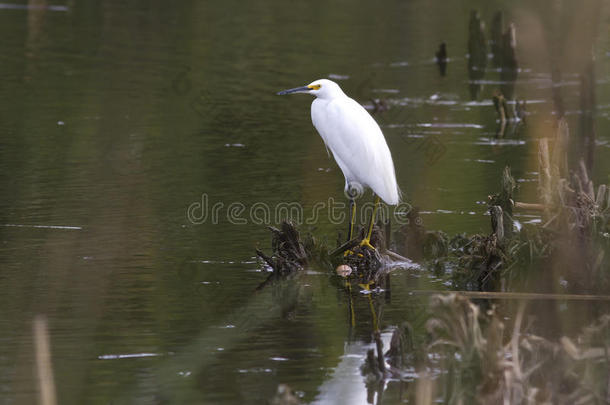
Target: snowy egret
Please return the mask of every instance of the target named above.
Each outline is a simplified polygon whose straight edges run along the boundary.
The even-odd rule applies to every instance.
[[[348,240],[352,240],[356,209],[354,189],[361,191],[363,187],[370,187],[376,196],[373,212],[367,233],[360,245],[374,249],[370,242],[374,222],[380,198],[389,205],[395,205],[399,203],[400,193],[396,180],[392,157],[380,127],[372,117],[358,102],[347,96],[335,82],[325,79],[319,79],[305,86],[282,91],[276,94],[306,93],[316,96],[311,106],[311,116],[313,124],[322,138],[326,146],[332,153],[345,178],[345,188],[350,200],[350,217],[348,233]]]

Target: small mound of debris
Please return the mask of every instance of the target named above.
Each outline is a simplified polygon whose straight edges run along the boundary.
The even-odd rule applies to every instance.
[[[299,232],[292,222],[285,221],[280,225],[280,229],[271,226],[267,227],[272,231],[272,245],[273,253],[271,257],[267,255],[259,249],[256,250],[256,254],[260,258],[272,269],[272,273],[269,277],[259,288],[271,280],[289,276],[295,272],[304,268],[308,261],[308,256],[304,245],[300,238]]]

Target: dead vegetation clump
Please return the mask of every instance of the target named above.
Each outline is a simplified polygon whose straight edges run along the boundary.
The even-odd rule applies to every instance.
[[[449,403],[495,403],[518,404],[540,403],[557,404],[597,404],[608,403],[609,395],[610,330],[609,325],[610,317],[604,316],[573,339],[564,336],[556,342],[529,333],[523,324],[525,304],[521,304],[511,326],[505,325],[493,309],[483,313],[479,307],[460,295],[450,294],[433,296],[431,300],[431,309],[433,316],[426,325],[432,341],[426,348],[427,352],[440,351],[440,365],[448,372],[439,376],[437,384],[439,391]]]
[[[260,285],[259,290],[271,281],[293,277],[308,266],[337,269],[339,276],[343,279],[366,287],[366,289],[378,287],[384,288],[386,276],[392,268],[392,263],[407,259],[391,251],[386,248],[385,227],[381,224],[373,226],[370,242],[375,250],[360,245],[360,241],[364,238],[365,227],[360,227],[354,238],[338,246],[330,252],[326,241],[318,241],[310,232],[303,239],[294,223],[287,221],[283,221],[278,228],[272,226],[268,227],[272,234],[272,253],[269,255],[257,248],[256,252],[257,256],[271,273],[265,282]]]
[[[412,378],[414,369],[417,376],[415,387],[410,386],[406,395],[416,403],[430,403],[432,399],[448,404],[604,404],[610,402],[610,316],[604,315],[573,338],[564,336],[556,340],[549,340],[531,333],[525,325],[525,303],[520,305],[512,321],[503,321],[494,308],[485,311],[465,297],[455,293],[432,296],[430,300],[430,317],[425,326],[426,338],[416,337],[409,325],[395,328],[390,349],[382,357],[389,366],[385,369],[378,368],[379,359],[373,350],[369,351],[362,372],[367,380],[378,384],[389,379],[406,381]]]

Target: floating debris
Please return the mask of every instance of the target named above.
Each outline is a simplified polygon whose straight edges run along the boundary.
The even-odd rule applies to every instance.
[[[382,99],[371,99],[371,101],[373,105],[373,114],[386,111],[390,108],[389,107],[386,101]]]
[[[29,228],[52,229],[75,230],[82,230],[83,228],[79,226],[54,225],[39,225],[17,224],[1,224],[0,226],[8,227]]]
[[[330,73],[329,75],[328,73],[328,78],[334,80],[346,80],[350,78],[350,76],[349,75],[345,75],[339,74]]]
[[[126,359],[141,358],[156,357],[161,356],[161,354],[155,353],[131,353],[127,354],[109,354],[99,355],[97,358],[101,360],[107,360]]]
[[[60,5],[31,4],[22,4],[4,3],[0,3],[0,9],[26,10],[45,10],[62,12],[66,12],[70,10],[68,7]]]

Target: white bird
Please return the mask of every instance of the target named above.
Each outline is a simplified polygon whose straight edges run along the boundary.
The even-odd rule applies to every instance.
[[[322,78],[305,86],[282,91],[276,94],[306,93],[316,96],[311,106],[311,116],[313,124],[322,138],[326,146],[332,153],[345,178],[345,189],[350,197],[350,221],[348,235],[348,241],[352,238],[355,216],[355,207],[354,196],[350,193],[354,188],[361,191],[363,187],[369,187],[377,196],[368,232],[361,245],[374,249],[369,243],[380,198],[389,205],[397,205],[401,196],[397,184],[392,157],[380,127],[368,112],[357,102],[345,94],[336,82]]]

